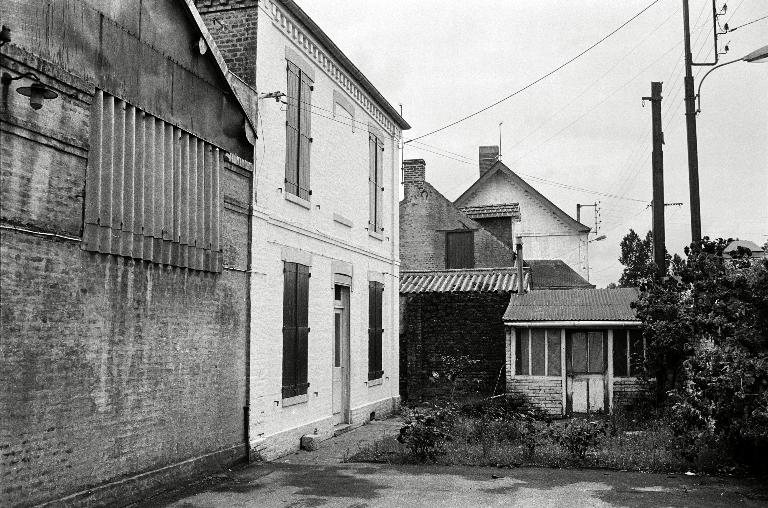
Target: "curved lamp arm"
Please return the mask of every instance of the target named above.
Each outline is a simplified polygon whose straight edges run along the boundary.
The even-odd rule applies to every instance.
[[[697,103],[697,107],[696,112],[697,114],[701,112],[701,104],[700,91],[702,84],[707,76],[715,70],[733,63],[739,62],[744,60],[742,58],[730,61],[729,61],[713,67],[705,73],[699,82],[696,95]]]

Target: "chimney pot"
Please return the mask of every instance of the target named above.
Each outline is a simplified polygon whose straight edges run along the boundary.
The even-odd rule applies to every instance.
[[[479,174],[481,178],[495,163],[499,158],[499,146],[479,146]]]
[[[403,183],[420,183],[425,181],[425,161],[422,159],[411,159],[403,161]]]

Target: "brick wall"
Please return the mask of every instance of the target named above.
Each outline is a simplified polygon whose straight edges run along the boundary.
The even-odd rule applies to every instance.
[[[466,371],[463,376],[468,379],[479,378],[481,382],[480,388],[485,392],[492,392],[498,380],[497,394],[503,390],[505,375],[505,335],[502,317],[509,300],[509,293],[431,293],[406,296],[400,305],[405,305],[400,340],[400,351],[407,356],[403,363],[406,371],[401,370],[401,395],[411,400],[423,396],[435,395],[446,389],[442,384],[431,382],[432,372],[444,372],[440,356],[445,355],[455,357],[465,355],[480,362]],[[474,384],[461,384],[460,389],[474,389]]]
[[[19,93],[3,93],[7,99],[0,107],[0,157],[3,182],[0,209],[0,337],[0,505],[30,505],[69,496],[70,502],[123,503],[159,486],[158,480],[170,482],[241,459],[246,452],[244,431],[247,274],[237,271],[212,274],[154,264],[122,257],[86,252],[81,249],[82,220],[92,87],[63,72],[29,66],[36,60],[23,58],[22,53],[6,45],[3,52],[13,51],[14,58],[4,58],[2,71],[37,73],[45,83],[65,92],[36,112]],[[222,205],[222,246],[229,264],[244,269],[248,243],[248,217]],[[222,174],[223,198],[249,199],[249,171],[237,177],[228,163]]]
[[[445,230],[476,229],[474,237],[475,267],[506,267],[514,265],[513,252],[498,239],[460,211],[446,198],[427,182],[407,182],[404,186],[404,198],[400,203],[400,248],[401,270],[438,270],[445,269]]]
[[[550,415],[563,415],[563,391],[562,378],[534,377],[519,376],[519,377],[508,378],[506,384],[507,391],[510,395],[523,397],[533,406]]]
[[[209,31],[213,37],[230,70],[239,76],[248,84],[255,86],[257,38],[258,6],[257,0],[195,0],[196,5]]]
[[[624,408],[633,405],[635,402],[652,397],[653,393],[652,389],[649,389],[648,385],[638,378],[613,378],[613,401],[614,409],[619,408]]]

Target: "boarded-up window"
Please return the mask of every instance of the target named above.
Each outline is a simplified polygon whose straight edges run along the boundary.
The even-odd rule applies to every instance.
[[[613,373],[614,377],[626,377],[628,374],[628,341],[627,330],[622,330],[618,329],[613,331]]]
[[[468,231],[454,231],[446,232],[446,269],[472,268],[475,266],[474,253],[474,232],[470,230]]]
[[[383,374],[382,363],[382,339],[383,331],[382,324],[383,284],[379,282],[369,281],[369,366],[368,379],[371,380],[381,378]]]
[[[561,375],[561,337],[560,330],[556,329],[549,329],[546,331],[547,337],[547,375],[552,376],[557,376]]]
[[[531,330],[531,343],[530,347],[531,353],[531,370],[530,368],[531,375],[543,376],[545,372],[545,329],[535,328]]]
[[[383,160],[384,146],[381,140],[373,133],[369,133],[369,223],[370,231],[379,233],[383,231],[383,194],[384,190],[383,183]]]
[[[224,151],[101,90],[97,90],[91,108],[91,136],[86,178],[83,250],[124,256],[169,265],[213,272],[222,271],[222,254],[220,248],[220,173]]]
[[[286,129],[286,157],[285,180],[286,192],[293,194],[308,201],[311,194],[310,187],[310,149],[312,141],[311,132],[311,106],[313,86],[311,79],[294,64],[288,60],[287,65],[287,106]]]
[[[638,329],[630,329],[629,334],[630,360],[630,375],[635,376],[639,375],[643,369],[645,357],[644,356],[644,345],[643,341],[642,330]]]
[[[283,357],[282,398],[288,398],[306,394],[309,384],[307,380],[308,354],[308,309],[309,267],[297,263],[285,262],[284,267],[283,337]]]

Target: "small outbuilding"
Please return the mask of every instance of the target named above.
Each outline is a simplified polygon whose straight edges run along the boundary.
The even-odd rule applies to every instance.
[[[507,374],[506,385],[508,393],[526,398],[534,406],[553,416],[563,416],[578,413],[612,412],[615,407],[628,405],[647,391],[639,376],[645,356],[645,346],[638,317],[630,304],[638,298],[638,292],[635,288],[606,289],[541,290],[520,294],[511,294],[509,303],[503,317],[506,331]]]

